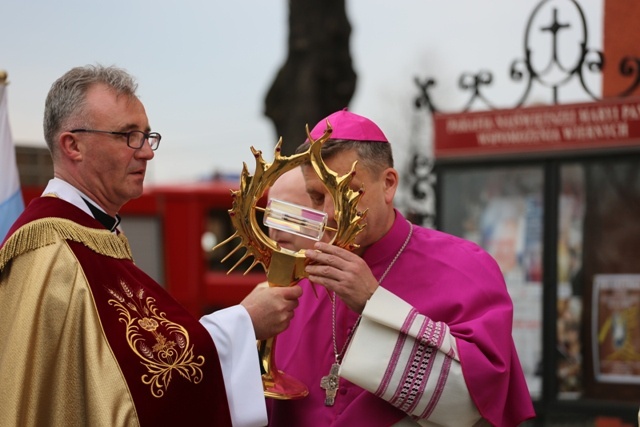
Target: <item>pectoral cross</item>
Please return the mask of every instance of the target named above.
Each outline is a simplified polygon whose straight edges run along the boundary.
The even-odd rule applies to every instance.
[[[339,384],[339,380],[338,373],[340,365],[337,363],[333,363],[330,371],[329,375],[322,377],[320,386],[324,389],[326,393],[325,402],[325,406],[333,406],[335,402],[335,399]]]

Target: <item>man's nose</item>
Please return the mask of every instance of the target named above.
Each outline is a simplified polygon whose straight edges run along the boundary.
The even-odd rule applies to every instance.
[[[140,148],[136,150],[136,153],[137,157],[142,158],[149,160],[153,159],[155,155],[155,153],[151,148],[150,144],[147,139]]]
[[[330,223],[335,221],[335,212],[333,200],[329,197],[327,197],[324,204],[323,209],[324,212],[327,213],[327,221]]]

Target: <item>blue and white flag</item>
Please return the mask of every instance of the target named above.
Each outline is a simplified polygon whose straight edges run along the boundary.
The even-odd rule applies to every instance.
[[[7,86],[0,82],[0,243],[3,241],[11,226],[23,210],[24,206],[20,186],[14,146],[9,125],[7,98]]]

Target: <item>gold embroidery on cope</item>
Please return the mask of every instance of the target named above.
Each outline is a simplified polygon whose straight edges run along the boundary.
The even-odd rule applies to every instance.
[[[122,293],[107,287],[107,291],[116,299],[111,299],[107,302],[119,311],[119,320],[125,324],[127,342],[134,353],[141,359],[141,363],[147,368],[148,372],[140,378],[145,385],[150,385],[151,392],[154,397],[162,397],[169,386],[173,372],[177,373],[186,379],[196,384],[202,380],[203,373],[200,368],[205,362],[204,355],[194,356],[193,349],[188,333],[184,327],[167,319],[166,314],[158,310],[153,297],[145,297],[143,288],[134,293],[126,283],[121,280]]]

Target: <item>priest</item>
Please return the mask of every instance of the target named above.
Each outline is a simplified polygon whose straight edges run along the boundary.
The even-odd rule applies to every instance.
[[[146,168],[160,144],[161,134],[151,131],[145,109],[135,93],[137,85],[128,73],[116,67],[90,66],[71,69],[52,85],[45,104],[44,135],[52,156],[55,175],[40,198],[33,200],[14,224],[0,249],[0,423],[4,426],[58,425],[63,426],[263,426],[268,422],[255,342],[281,332],[288,325],[301,292],[299,287],[256,289],[239,305],[195,319],[157,283],[135,265],[127,239],[120,230],[118,211],[126,202],[141,195]]]

